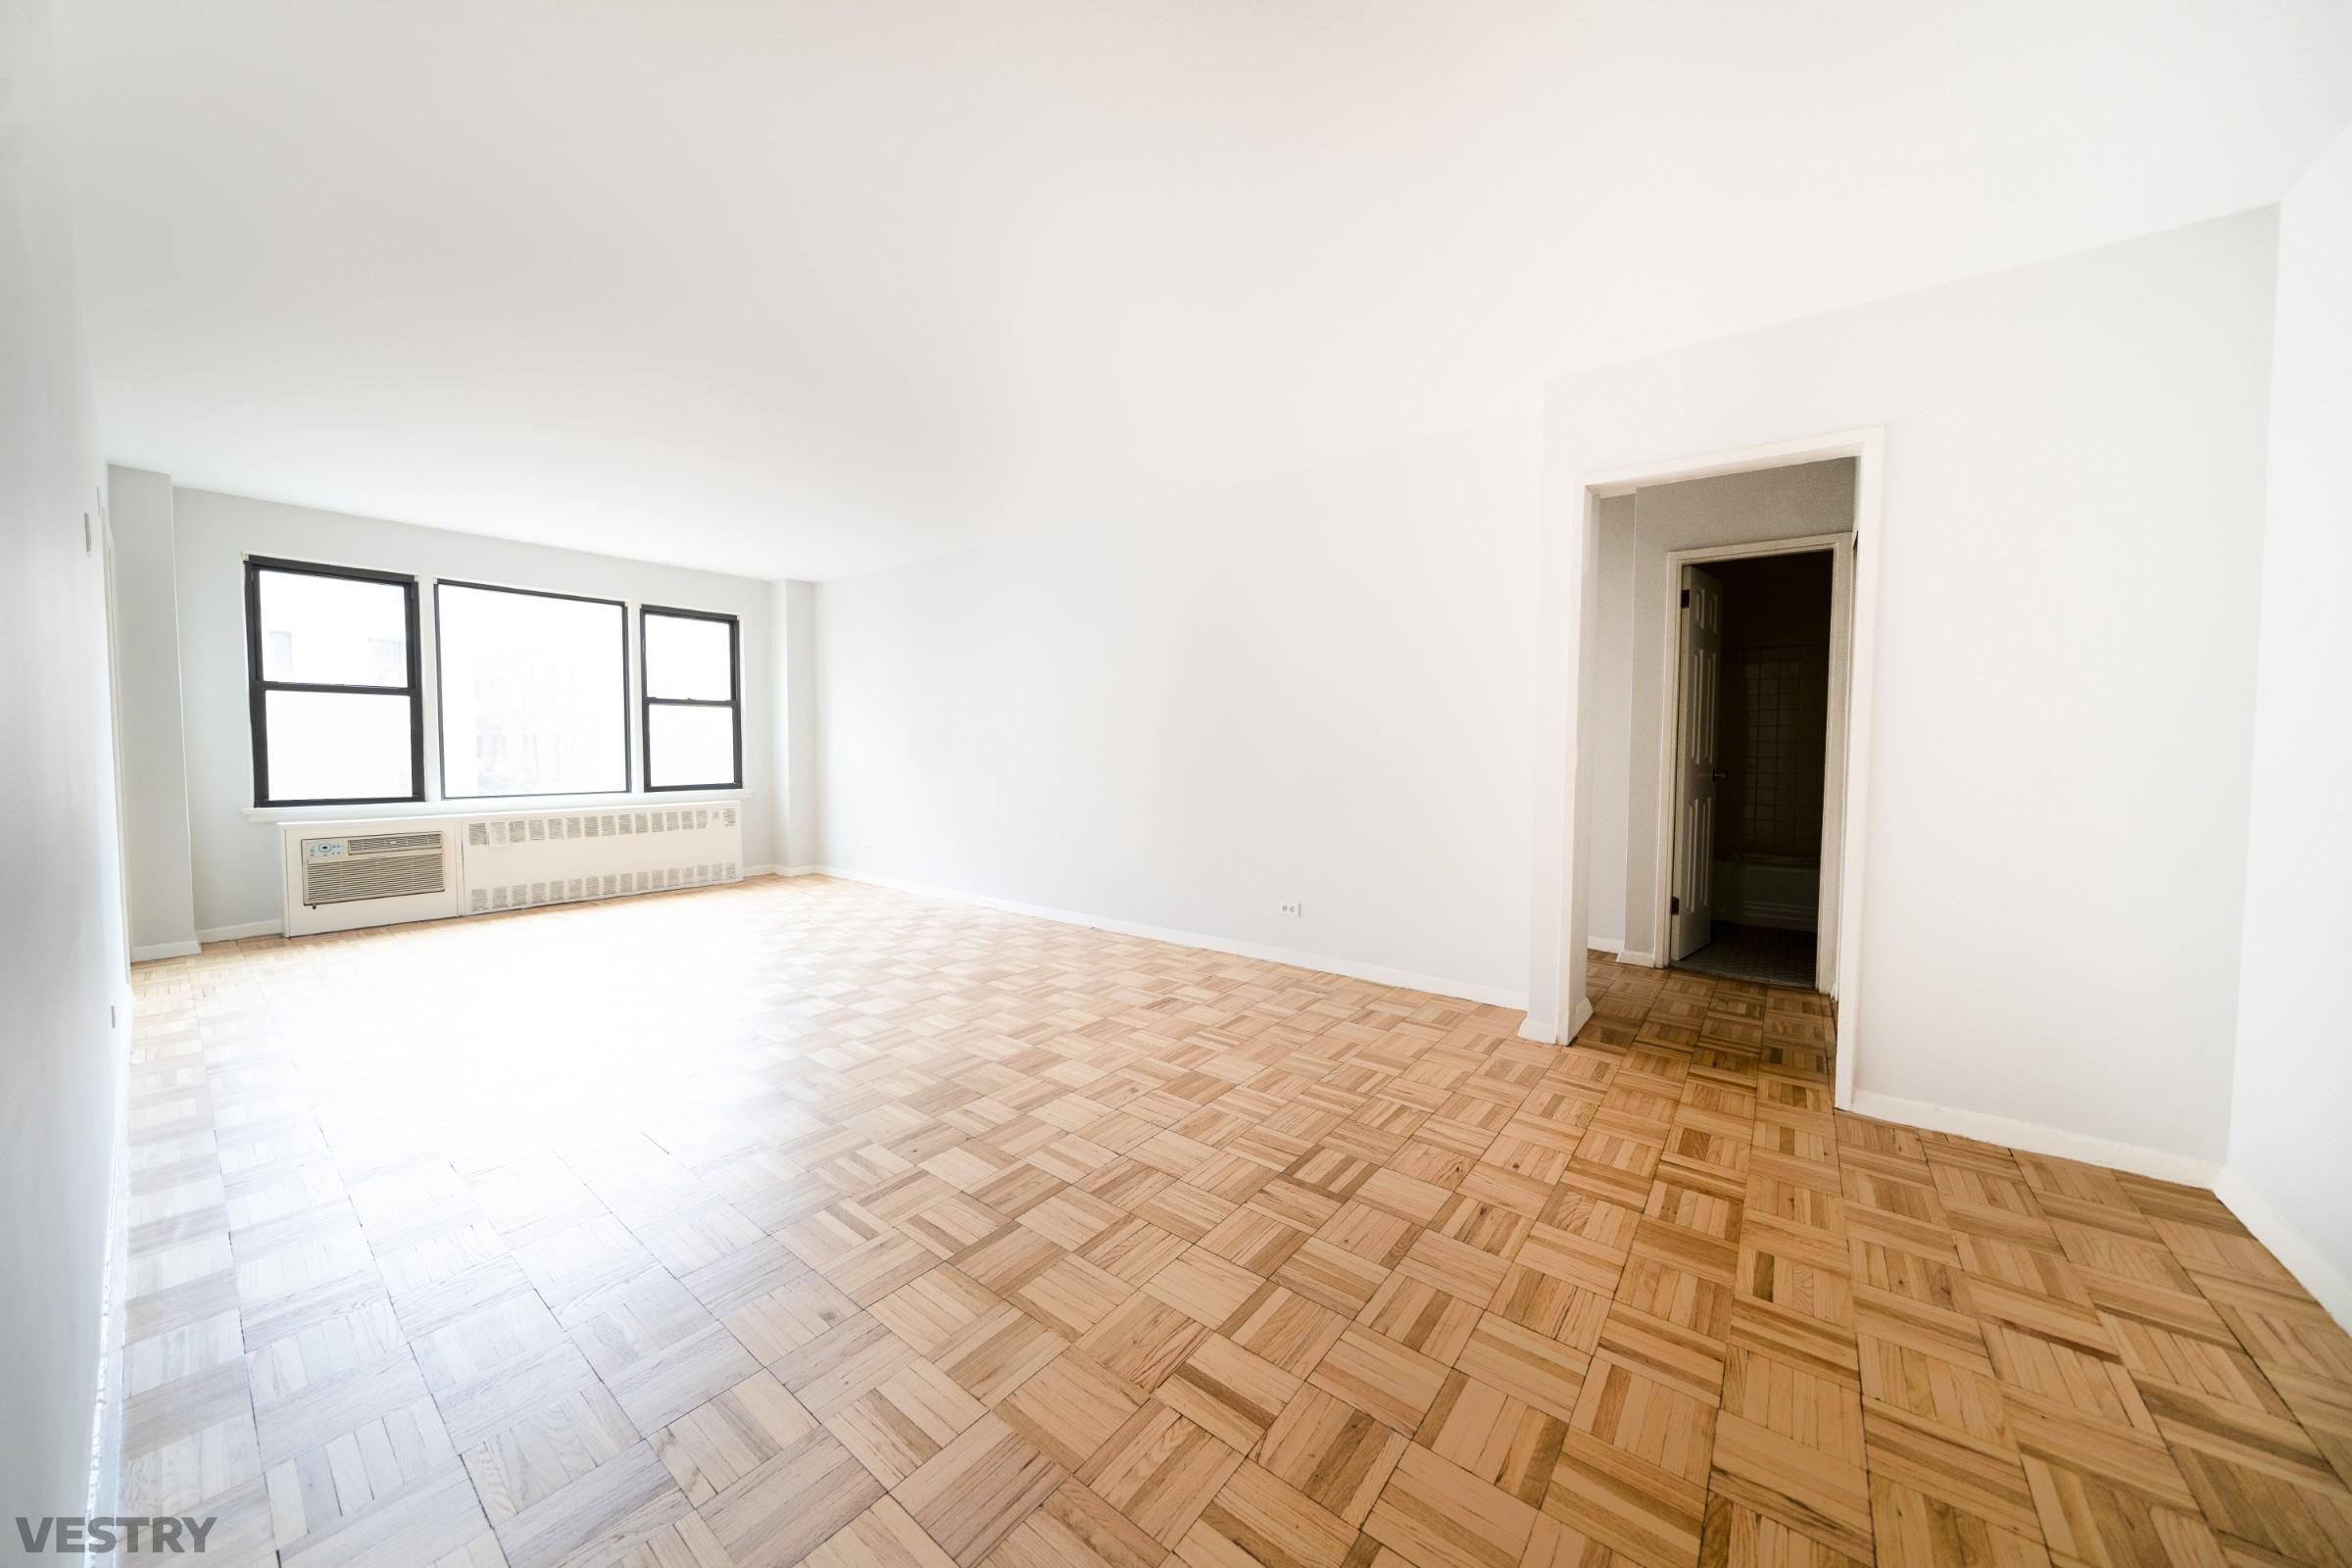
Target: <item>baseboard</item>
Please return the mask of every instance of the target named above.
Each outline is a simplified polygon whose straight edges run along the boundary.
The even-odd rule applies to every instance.
[[[201,941],[188,941],[157,944],[133,948],[130,960],[135,963],[153,961],[196,955],[201,952]]]
[[[1526,994],[1306,952],[1249,943],[1042,906],[834,866],[819,864],[794,867],[757,866],[747,868],[747,875],[779,874],[789,876],[822,874],[1054,921],[1361,979],[1377,983],[1513,1008],[1526,1007]],[[281,921],[269,920],[198,930],[199,943],[214,943],[280,934]]]
[[[90,1447],[84,1493],[85,1513],[92,1517],[117,1515],[121,1498],[121,1464],[126,1396],[126,1306],[130,1284],[128,1250],[129,1176],[127,1086],[118,1082],[112,1125],[109,1193],[99,1298],[99,1351],[90,1427]],[[117,1002],[121,1031],[134,1028],[135,1001],[126,990]],[[130,1053],[124,1049],[118,1058],[127,1063]]]
[[[1623,940],[1592,936],[1588,936],[1585,946],[1589,952],[1596,952],[1616,956],[1623,952]]]
[[[2023,1151],[2080,1161],[2201,1188],[2212,1188],[2222,1171],[2217,1161],[2108,1140],[1992,1114],[1910,1100],[1866,1090],[1856,1090],[1849,1109],[1859,1114],[1975,1139]]]
[[[2252,1184],[2239,1165],[2227,1163],[2214,1183],[2215,1194],[2340,1325],[2352,1332],[2352,1278],[2323,1253],[2301,1230],[2283,1217]]]
[[[1520,1038],[1547,1045],[1564,1046],[1570,1043],[1594,1014],[1589,998],[1580,998],[1576,1011],[1567,1028],[1562,1030],[1552,1020],[1530,1017],[1524,1020],[1518,1032]]]
[[[283,929],[282,921],[277,918],[200,930],[196,934],[199,943],[211,943],[279,935]]]
[[[1649,967],[1658,967],[1656,954],[1641,951],[1623,951],[1618,956],[1618,961],[1627,966]]]
[[[800,869],[793,874],[816,873],[1053,921],[1360,979],[1376,983],[1517,1009],[1527,1006],[1526,994],[1349,959],[1042,906],[825,864]]]

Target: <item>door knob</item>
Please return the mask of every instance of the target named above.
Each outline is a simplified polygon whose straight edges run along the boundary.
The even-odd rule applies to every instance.
[[[1728,780],[1729,774],[1727,769],[1717,768],[1712,770],[1711,777],[1716,782],[1722,782]]]

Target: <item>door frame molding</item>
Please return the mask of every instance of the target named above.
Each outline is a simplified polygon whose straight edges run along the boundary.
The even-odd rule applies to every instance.
[[[1564,486],[1566,536],[1556,582],[1572,628],[1564,667],[1565,768],[1556,785],[1567,855],[1550,860],[1539,839],[1532,872],[1539,917],[1547,906],[1560,916],[1544,933],[1558,943],[1539,968],[1544,995],[1530,995],[1531,1011],[1520,1032],[1528,1038],[1565,1045],[1592,1015],[1586,981],[1591,823],[1582,784],[1591,777],[1587,731],[1591,714],[1581,687],[1595,666],[1593,599],[1601,500],[1652,484],[1772,468],[1846,457],[1856,459],[1850,646],[1838,885],[1838,999],[1835,1104],[1851,1107],[1861,1042],[1858,1024],[1864,975],[1862,941],[1882,515],[1885,429],[1869,426],[1673,459],[1587,470]]]
[[[1668,594],[1678,594],[1686,565],[1827,551],[1832,559],[1827,723],[1817,924],[1816,988],[1834,997],[1838,997],[1840,906],[1847,743],[1850,697],[1854,533],[1846,531],[1732,545],[1690,547],[1666,553]],[[1660,706],[1659,767],[1660,796],[1653,868],[1653,930],[1660,935],[1652,957],[1655,968],[1671,967],[1672,930],[1669,904],[1672,895],[1674,843],[1684,760],[1676,741],[1684,695],[1680,655],[1684,625],[1679,603],[1670,597],[1662,669],[1668,676]]]

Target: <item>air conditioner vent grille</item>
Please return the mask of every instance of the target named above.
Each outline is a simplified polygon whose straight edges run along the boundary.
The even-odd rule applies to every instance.
[[[316,905],[437,893],[447,888],[438,835],[425,836],[431,847],[420,853],[399,854],[382,853],[308,862],[304,868],[304,903]],[[355,838],[349,842],[355,850],[366,841]]]
[[[394,852],[431,850],[438,852],[442,843],[442,834],[435,832],[356,836],[346,839],[348,852],[353,855]]]

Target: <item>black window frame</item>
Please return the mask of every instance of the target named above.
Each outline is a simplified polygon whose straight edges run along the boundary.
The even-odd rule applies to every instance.
[[[636,785],[629,732],[632,708],[627,601],[465,580],[436,578],[433,583],[436,695],[434,719],[440,777],[440,800],[449,801],[562,799],[632,794]],[[446,586],[529,597],[563,600],[612,606],[621,611],[618,655],[621,671],[621,704],[620,718],[623,782],[616,790],[520,792],[499,795],[452,795],[447,777],[446,686],[442,654],[442,603],[439,591]]]
[[[418,579],[414,575],[256,556],[245,557],[245,594],[254,802],[256,808],[420,803],[424,801],[423,727]],[[259,581],[265,571],[400,586],[404,591],[407,685],[401,687],[269,680],[264,673]],[[403,796],[275,799],[269,792],[268,692],[287,691],[407,697],[409,701],[412,793]]]
[[[639,638],[638,655],[641,676],[641,720],[644,760],[645,793],[685,793],[697,790],[743,789],[743,738],[741,634],[740,617],[735,614],[647,604],[639,605]],[[730,696],[726,700],[653,697],[647,662],[646,618],[655,615],[724,623],[729,629],[730,670]],[[732,778],[724,783],[704,782],[659,786],[654,781],[652,712],[656,707],[725,708],[732,710]]]

